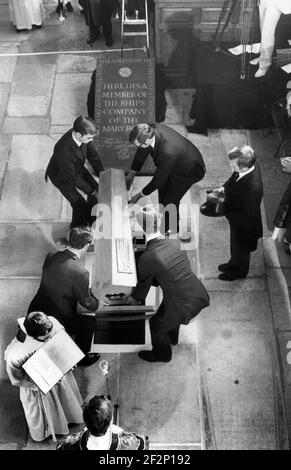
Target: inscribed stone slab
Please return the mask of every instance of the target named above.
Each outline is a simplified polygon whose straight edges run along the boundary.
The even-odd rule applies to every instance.
[[[95,103],[95,118],[100,127],[100,133],[95,140],[105,167],[126,168],[130,167],[131,162],[136,150],[134,146],[128,142],[128,136],[132,128],[140,122],[154,122],[154,64],[152,59],[97,59]],[[151,159],[148,158],[142,170],[147,169]],[[151,163],[150,170],[154,167]]]

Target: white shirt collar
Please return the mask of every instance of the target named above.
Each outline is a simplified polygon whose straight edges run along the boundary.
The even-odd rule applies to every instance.
[[[246,171],[244,172],[239,172],[239,176],[237,180],[236,181],[240,180],[242,178],[253,171],[254,171],[255,167],[254,165]]]
[[[72,133],[72,137],[75,143],[76,143],[78,147],[81,147],[82,143],[77,140],[76,139],[74,136],[73,131]]]
[[[69,247],[66,249],[70,251],[78,257],[78,259],[80,259],[80,255],[79,252],[71,247]]]
[[[151,140],[150,146],[154,149],[156,141],[156,138],[154,134]]]
[[[148,242],[161,236],[161,234],[159,230],[158,232],[147,235],[146,233],[146,243],[148,243]]]
[[[105,450],[109,449],[111,442],[112,436],[110,426],[104,436],[97,437],[90,434],[87,441],[87,449],[90,450]]]

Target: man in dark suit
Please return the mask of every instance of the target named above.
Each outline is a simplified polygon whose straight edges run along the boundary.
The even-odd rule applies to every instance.
[[[112,30],[112,22],[111,18],[114,10],[117,6],[118,2],[117,0],[80,0],[79,2],[83,10],[86,23],[89,29],[89,37],[87,41],[88,44],[92,45],[94,41],[100,37],[100,29],[102,26],[106,46],[110,47],[113,45]]]
[[[157,189],[159,197],[159,202],[164,211],[164,222],[162,226],[166,234],[169,230],[173,233],[179,233],[179,208],[180,202],[185,193],[190,189],[193,184],[199,181],[204,177],[205,171],[205,165],[201,154],[194,144],[174,130],[162,124],[151,125],[143,123],[136,126],[130,131],[129,140],[138,148],[137,150],[130,170],[128,170],[126,178],[127,184],[127,188],[129,189],[133,181],[135,174],[140,171],[148,155],[151,154],[157,169],[151,181],[142,190],[131,199],[130,203],[135,204],[143,195],[148,195]]]
[[[94,297],[89,288],[89,274],[87,270],[80,259],[86,252],[92,241],[92,235],[89,227],[75,227],[70,230],[69,239],[69,244],[66,250],[48,254],[44,262],[40,286],[28,309],[28,313],[34,311],[41,311],[58,319],[65,328],[68,333],[76,335],[75,342],[86,355],[79,364],[82,365],[90,365],[99,360],[100,354],[89,354],[92,337],[96,327],[95,317],[77,313],[77,305],[78,303],[87,310],[92,311],[96,311],[100,302]]]
[[[262,220],[260,207],[263,195],[263,187],[261,173],[252,148],[248,146],[243,146],[240,150],[237,146],[228,153],[228,157],[234,170],[233,174],[224,185],[226,219],[227,217],[230,227],[230,251],[231,257],[229,262],[217,267],[222,273],[218,278],[224,281],[231,281],[236,279],[245,278],[248,274],[250,262],[250,253],[256,250],[258,241],[262,236]]]
[[[94,137],[96,133],[96,127],[93,120],[84,116],[79,116],[74,122],[73,127],[55,145],[53,154],[46,170],[45,176],[46,182],[48,177],[54,185],[58,188],[63,195],[71,204],[73,212],[71,227],[86,225],[91,225],[94,220],[91,215],[92,208],[97,202],[98,184],[90,172],[85,167],[86,159],[90,163],[96,176],[103,170],[103,166],[93,142]],[[76,190],[79,189],[87,195],[87,200]]]
[[[137,216],[137,220],[146,236],[146,248],[139,258],[137,267],[138,275],[138,282],[129,299],[130,304],[134,305],[145,300],[151,285],[160,286],[163,292],[163,300],[156,313],[150,320],[150,330],[153,349],[149,351],[140,351],[139,358],[151,362],[161,361],[168,362],[172,359],[171,344],[176,345],[178,341],[180,325],[189,323],[201,310],[209,305],[209,295],[202,284],[192,271],[186,252],[180,250],[179,241],[162,237],[159,231],[159,218],[155,208],[148,206],[141,209]]]

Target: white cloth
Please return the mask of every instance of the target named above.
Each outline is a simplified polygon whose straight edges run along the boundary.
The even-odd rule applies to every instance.
[[[40,26],[42,24],[44,17],[44,13],[43,0],[9,0],[9,9],[11,21],[15,25],[17,29],[32,29],[32,25],[36,25]]]
[[[98,437],[94,436],[90,434],[90,435],[87,442],[87,449],[90,450],[106,450],[110,449],[111,444],[112,440],[112,431],[116,434],[121,434],[124,430],[117,425],[111,424],[108,429],[105,435]]]
[[[264,8],[268,7],[275,6],[284,14],[290,14],[291,12],[291,0],[260,0],[260,5],[264,7]]]
[[[69,434],[68,423],[74,423],[78,424],[83,422],[82,411],[81,405],[83,401],[76,382],[72,372],[67,373],[59,383],[55,385],[51,391],[44,395],[30,379],[25,372],[22,366],[30,356],[42,346],[43,342],[38,341],[28,335],[23,343],[14,338],[5,350],[4,357],[6,364],[6,369],[12,385],[20,387],[20,398],[30,433],[33,440],[37,441],[41,441],[53,434]],[[64,327],[54,318],[49,317],[53,324],[53,333]]]

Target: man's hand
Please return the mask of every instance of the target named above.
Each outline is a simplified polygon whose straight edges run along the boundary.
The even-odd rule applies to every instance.
[[[285,157],[280,159],[282,168],[282,171],[286,173],[291,173],[291,157],[289,156]]]
[[[128,304],[133,306],[137,305],[141,305],[139,304],[142,303],[132,297],[129,293],[128,295],[127,295],[123,297],[123,301],[124,301]]]
[[[125,172],[126,186],[127,190],[129,190],[131,186],[135,176],[136,172],[133,170],[126,170]]]
[[[141,193],[137,193],[136,195],[132,197],[132,198],[129,202],[130,205],[133,205],[137,203],[143,196]]]

